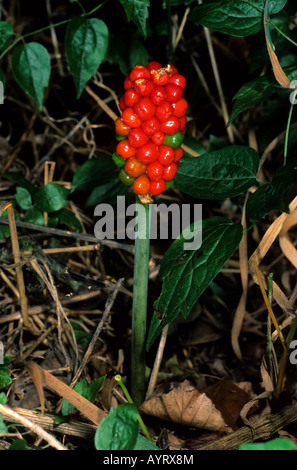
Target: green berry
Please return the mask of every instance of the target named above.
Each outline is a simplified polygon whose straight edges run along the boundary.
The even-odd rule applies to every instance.
[[[179,130],[177,133],[170,135],[166,134],[165,139],[162,145],[166,145],[172,147],[170,148],[176,149],[180,147],[183,141],[183,135]]]
[[[118,176],[120,180],[123,184],[127,186],[131,186],[135,180],[135,178],[131,177],[127,174],[123,168],[120,171],[119,176]]]
[[[126,160],[121,157],[120,157],[115,151],[112,156],[112,159],[115,164],[118,168],[120,168],[125,165],[126,161]]]

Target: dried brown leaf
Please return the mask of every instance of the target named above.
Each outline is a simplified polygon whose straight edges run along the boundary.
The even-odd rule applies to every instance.
[[[185,380],[170,391],[159,396],[155,396],[144,402],[140,408],[140,412],[166,420],[188,426],[214,431],[232,432],[232,427],[225,421],[224,417],[234,424],[238,418],[242,406],[249,400],[249,396],[233,384],[230,386],[231,382],[227,384],[227,388],[221,385],[217,387],[205,389],[206,393],[200,392],[192,385],[190,381]],[[219,390],[224,391],[224,399],[225,403],[219,401]],[[237,403],[236,419],[231,404],[235,400]],[[222,410],[216,408],[214,401],[221,406]],[[243,393],[246,400],[239,399]],[[226,401],[229,401],[229,408]],[[208,395],[213,396],[211,399]]]

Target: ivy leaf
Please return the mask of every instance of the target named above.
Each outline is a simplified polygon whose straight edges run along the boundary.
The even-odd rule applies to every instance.
[[[31,209],[27,210],[24,216],[24,220],[25,222],[37,225],[44,225],[44,217],[41,211],[34,207]]]
[[[249,147],[234,145],[207,153],[195,158],[185,156],[180,162],[175,179],[175,188],[193,197],[200,199],[219,200],[235,196],[242,193],[255,183],[258,171],[259,163],[259,156],[256,151]]]
[[[111,408],[108,417],[104,417],[95,434],[95,446],[97,450],[133,450],[136,444],[139,430],[138,415],[137,408],[132,404],[120,404],[117,408]]]
[[[150,0],[119,0],[125,11],[129,20],[132,20],[136,25],[146,39],[147,33],[147,28],[146,21],[149,15],[148,12],[148,8],[150,5]]]
[[[202,243],[199,249],[193,250],[185,250],[184,247],[185,240],[183,236],[173,242],[164,257],[161,264],[160,275],[163,280],[163,284],[161,294],[154,305],[155,309],[148,334],[147,347],[149,349],[157,337],[165,326],[170,323],[181,313],[185,319],[189,315],[195,303],[236,250],[242,237],[242,226],[222,217],[213,217],[202,221],[202,225],[200,229],[202,237]]]
[[[56,183],[50,183],[45,185],[38,190],[35,196],[34,202],[36,208],[43,212],[48,212],[48,213],[57,211],[63,208],[66,202],[69,192],[68,190]]]
[[[106,24],[101,20],[97,18],[91,18],[80,16],[72,19],[67,27],[65,38],[65,44],[66,56],[70,71],[73,76],[77,93],[77,98],[79,98],[87,81],[94,75],[104,59],[107,51],[109,34]]]
[[[17,187],[15,197],[16,201],[21,208],[25,210],[33,208],[32,207],[32,200],[31,195],[28,190],[23,187]]]
[[[251,1],[233,0],[204,0],[203,4],[197,6],[192,9],[189,15],[189,19],[196,24],[202,25],[212,30],[239,37],[243,37],[255,34],[263,28],[263,17],[265,2],[267,0],[255,0]],[[278,13],[285,7],[287,0],[269,0],[269,15]]]
[[[46,48],[39,43],[31,42],[32,43],[22,44],[16,47],[13,52],[11,58],[11,66],[14,77],[19,85],[35,102],[40,110],[42,109],[42,105],[44,94],[44,90],[48,85],[51,71],[50,58],[49,54]]]

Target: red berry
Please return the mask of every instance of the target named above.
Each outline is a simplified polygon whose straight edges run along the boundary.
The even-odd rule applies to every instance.
[[[170,77],[169,82],[170,83],[177,85],[183,89],[184,89],[186,85],[186,81],[185,77],[179,74],[175,74]]]
[[[132,127],[140,127],[142,122],[138,115],[136,114],[132,108],[126,108],[122,113],[121,119],[122,119],[127,126]]]
[[[178,72],[177,68],[173,65],[172,64],[168,64],[165,68],[166,71],[171,75],[177,74]]]
[[[169,80],[169,76],[167,72],[163,69],[162,68],[158,70],[152,70],[151,73],[152,79],[155,85],[162,86],[168,84]]]
[[[130,130],[130,127],[125,124],[120,117],[115,120],[115,130],[117,134],[123,136],[127,136]]]
[[[146,135],[147,134],[148,136],[152,136],[159,130],[160,126],[160,123],[158,119],[155,116],[150,119],[147,120],[142,123],[142,128]],[[157,145],[159,145],[158,143]]]
[[[148,176],[151,181],[157,181],[163,178],[164,171],[164,167],[160,162],[156,161],[155,162],[149,163],[146,170]]]
[[[155,115],[155,111],[156,109],[150,98],[146,97],[142,97],[134,106],[134,110],[136,113],[141,119],[143,121],[150,119]]]
[[[136,156],[141,163],[147,164],[156,161],[158,157],[158,146],[154,144],[150,139],[146,144],[139,148],[136,153]]]
[[[150,184],[149,191],[152,196],[156,196],[160,194],[166,190],[166,183],[164,179],[162,179],[158,181],[151,181]]]
[[[167,93],[167,101],[171,102],[172,103],[176,102],[182,97],[183,93],[182,88],[177,85],[170,83],[168,83],[165,87],[165,89]]]
[[[150,78],[150,72],[145,67],[138,65],[136,65],[132,70],[129,75],[129,79],[133,82],[136,80],[144,78]]]
[[[162,145],[165,139],[165,134],[163,132],[159,131],[157,131],[151,136],[151,140],[158,146]]]
[[[158,106],[165,102],[167,97],[167,94],[164,88],[165,87],[157,86],[153,89],[153,90],[151,94],[151,99],[154,105]]]
[[[180,123],[179,119],[175,116],[171,116],[167,121],[163,122],[161,122],[160,126],[160,130],[166,134],[167,134],[171,135],[177,133],[180,128]]]
[[[134,128],[130,130],[128,136],[128,140],[131,146],[135,148],[138,148],[142,146],[148,142],[149,138],[144,132],[142,129],[143,128]]]
[[[133,107],[135,103],[139,101],[139,96],[137,92],[132,88],[129,89],[125,91],[124,97],[125,105],[128,107]]]
[[[173,162],[177,163],[183,156],[184,153],[182,148],[180,146],[179,148],[175,150],[175,154]]]
[[[154,70],[158,70],[162,68],[162,66],[159,62],[153,61],[152,61],[148,63],[146,67],[149,71]]]
[[[122,112],[126,107],[124,99],[124,96],[121,96],[120,100],[119,101],[119,106]]]
[[[148,97],[151,93],[155,86],[152,80],[145,78],[140,78],[142,79],[138,79],[134,82],[134,86],[139,95]]]
[[[127,90],[133,87],[133,83],[132,82],[129,78],[130,77],[127,77],[124,82],[124,89]]]
[[[158,160],[162,165],[167,166],[171,164],[174,160],[175,156],[175,152],[173,148],[166,145],[161,145],[159,149]]]
[[[128,176],[136,178],[137,177],[141,175],[145,174],[147,166],[139,161],[135,156],[133,156],[126,160],[126,162],[124,168]]]
[[[144,195],[148,193],[150,188],[150,183],[149,179],[147,175],[140,175],[134,182],[132,188],[135,194],[140,195]]]
[[[156,112],[156,117],[157,117],[159,121],[164,122],[162,121],[167,121],[173,114],[173,109],[172,104],[167,101],[166,101],[158,106],[157,105]]]
[[[127,139],[123,139],[125,140],[120,141],[117,146],[116,151],[122,158],[127,159],[135,155],[136,153],[136,149],[130,145],[129,141]]]
[[[166,167],[165,166],[163,178],[165,181],[169,181],[173,179],[177,171],[177,167],[176,163],[171,163],[171,164]]]
[[[173,112],[174,116],[181,118],[186,114],[188,108],[188,104],[186,100],[184,98],[180,98],[177,102],[173,103],[172,102]]]
[[[185,127],[187,123],[187,119],[186,116],[184,116],[179,119],[180,125],[180,130],[182,131]]]

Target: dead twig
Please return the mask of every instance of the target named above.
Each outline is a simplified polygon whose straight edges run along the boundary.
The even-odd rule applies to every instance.
[[[41,438],[47,442],[54,448],[58,450],[67,450],[67,448],[63,445],[53,436],[45,431],[42,427],[35,423],[31,421],[26,417],[21,415],[7,406],[0,403],[0,412],[5,418],[21,424],[28,428],[37,435]]]
[[[264,441],[270,439],[274,434],[285,426],[286,426],[297,421],[297,406],[291,406],[283,409],[278,413],[273,415],[267,415],[259,418],[252,422],[251,426],[245,426],[234,432],[217,440],[214,442],[198,448],[198,450],[237,450],[241,444],[248,443],[258,440],[262,440]]]

